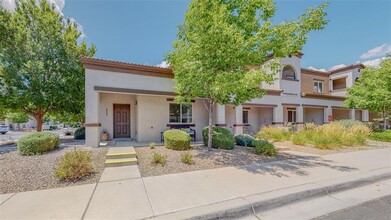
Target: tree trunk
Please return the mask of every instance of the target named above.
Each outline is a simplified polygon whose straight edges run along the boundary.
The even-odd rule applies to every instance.
[[[43,119],[44,113],[40,110],[38,110],[38,111],[34,116],[37,122],[37,129],[36,127],[37,132],[41,132],[42,130]]]
[[[208,151],[211,151],[212,147],[212,118],[213,108],[213,104],[212,100],[209,100],[208,113],[209,119],[208,128],[209,126],[208,133]]]
[[[387,112],[383,111],[383,131],[385,132],[387,128],[387,124],[386,121],[387,120],[386,117],[386,113]]]

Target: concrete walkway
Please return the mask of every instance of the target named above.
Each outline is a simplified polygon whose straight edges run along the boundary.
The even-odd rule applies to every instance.
[[[235,207],[253,200],[266,197],[276,193],[290,194],[300,189],[307,189],[360,177],[368,177],[391,172],[391,148],[319,156],[287,151],[290,153],[296,155],[293,159],[257,165],[250,165],[238,167],[231,167],[167,175],[152,177],[141,178],[137,166],[105,169],[98,184],[93,184],[12,194],[0,195],[0,219],[51,219],[55,218],[72,219],[139,219],[153,217],[158,217],[164,219],[182,218],[197,212],[214,211],[207,207],[212,204],[216,207],[221,204],[222,208]]]

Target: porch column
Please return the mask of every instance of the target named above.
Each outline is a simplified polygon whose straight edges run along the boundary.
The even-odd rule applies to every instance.
[[[242,105],[240,105],[235,107],[235,122],[233,126],[234,126],[234,133],[237,134],[243,134],[243,109]]]
[[[86,130],[86,146],[93,147],[98,147],[100,142],[100,132],[99,111],[100,93],[96,91],[91,88],[86,88],[85,93],[86,93],[85,100],[85,108],[86,120],[85,124]]]
[[[297,116],[296,120],[297,118],[296,122],[299,124],[305,123],[304,122],[304,113],[303,106],[298,106],[296,110],[296,115],[297,113],[296,118]]]
[[[349,110],[350,112],[350,119],[352,120],[356,120],[355,115],[355,109],[354,108]]]
[[[272,124],[279,125],[280,127],[283,123],[283,117],[284,113],[283,109],[284,109],[282,105],[277,105],[277,106],[273,108],[273,120]]]
[[[332,108],[330,107],[326,107],[328,108],[324,108],[324,123],[328,123],[330,122],[329,120],[329,116],[332,115]]]
[[[369,122],[369,111],[367,110],[362,110],[362,122]]]
[[[222,126],[222,127],[226,126],[225,108],[225,105],[217,104],[216,105],[216,126]]]

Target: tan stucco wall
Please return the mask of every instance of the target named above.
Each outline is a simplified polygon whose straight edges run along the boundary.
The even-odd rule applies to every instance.
[[[302,71],[301,78],[301,86],[302,92],[312,94],[314,93],[314,81],[317,80],[321,80],[323,83],[323,94],[328,95],[329,95],[329,83],[328,76],[320,76],[311,74],[303,73]]]
[[[137,129],[138,139],[136,139],[140,142],[161,141],[161,132],[170,129],[166,126],[169,122],[169,103],[172,101],[167,101],[167,97],[159,96],[149,96],[139,95],[138,98],[138,116],[137,114],[138,125]],[[208,125],[208,116],[207,111],[202,100],[196,100],[192,105],[193,122],[191,123],[196,125],[192,129],[196,130],[197,137],[197,141],[202,141],[202,128]]]

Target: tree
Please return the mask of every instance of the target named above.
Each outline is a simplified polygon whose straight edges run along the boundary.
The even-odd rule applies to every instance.
[[[6,118],[10,120],[11,122],[16,123],[25,123],[29,121],[29,115],[25,114],[27,113],[21,112],[15,112],[13,113],[8,113],[6,116]]]
[[[93,56],[96,50],[94,44],[89,48],[84,41],[78,43],[81,34],[77,27],[77,24],[69,19],[65,19],[61,14],[56,11],[53,5],[44,0],[37,1],[33,0],[17,1],[15,12],[10,12],[1,7],[0,12],[0,101],[2,106],[11,111],[21,111],[34,117],[37,122],[37,131],[42,131],[42,119],[48,113],[84,115],[84,69],[78,57],[82,56]]]
[[[357,82],[354,83],[352,87],[347,89],[347,98],[344,104],[346,107],[353,108],[357,108],[366,109],[372,112],[382,113],[383,121],[383,129],[386,131],[387,119],[390,115],[391,111],[391,54],[388,54],[385,59],[381,61],[379,68],[370,68],[368,67],[362,70],[361,77],[358,78]]]
[[[212,136],[212,121],[213,105],[218,104],[232,104],[237,105],[255,98],[262,97],[266,92],[260,88],[261,82],[273,83],[273,73],[279,69],[278,59],[290,55],[294,55],[301,50],[307,39],[307,35],[310,31],[323,29],[326,24],[324,8],[326,4],[308,10],[295,21],[283,22],[273,26],[272,19],[276,10],[273,0],[254,0],[250,1],[238,0],[193,0],[185,16],[185,22],[179,26],[178,38],[173,44],[174,51],[169,52],[167,59],[174,72],[175,89],[177,102],[188,102],[194,98],[205,98],[209,116],[209,134],[208,149],[211,150]],[[272,74],[267,74],[264,68],[248,68],[252,66],[259,66],[267,62],[266,67],[272,70]],[[274,59],[270,60],[272,54]]]

